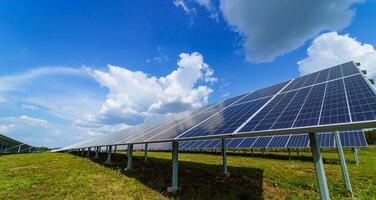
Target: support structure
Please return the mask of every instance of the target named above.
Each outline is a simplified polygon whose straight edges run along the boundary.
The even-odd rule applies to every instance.
[[[19,145],[18,148],[17,153],[20,153],[21,151],[21,146],[23,145]]]
[[[309,137],[311,148],[314,163],[316,174],[317,181],[318,183],[320,193],[320,197],[322,200],[326,200],[330,199],[329,195],[329,191],[323,163],[322,156],[320,150],[320,146],[319,144],[315,133],[309,133]]]
[[[228,174],[227,163],[227,157],[226,146],[226,142],[224,138],[221,139],[222,146],[222,150],[223,166],[224,174]]]
[[[91,149],[91,148],[90,146],[87,150],[87,152],[86,156],[89,157],[90,157]]]
[[[133,155],[132,156],[133,152],[133,144],[128,144],[127,153],[128,162],[127,163],[127,168],[124,170],[128,171],[132,169],[132,161],[133,157],[132,159]]]
[[[290,161],[291,159],[291,152],[290,148],[286,149],[288,150],[288,157]]]
[[[99,155],[99,151],[100,147],[96,147],[96,151],[95,154],[94,159],[98,159]]]
[[[345,186],[348,191],[352,194],[352,188],[348,172],[345,158],[342,146],[340,139],[339,133],[340,132],[336,131],[334,133],[335,142],[336,142],[337,151],[339,156],[342,172],[342,174]]]
[[[168,191],[173,193],[177,191],[178,189],[178,143],[177,141],[173,141],[172,144],[172,186],[167,189]]]
[[[107,159],[105,163],[110,164],[111,162],[111,155],[112,151],[111,153],[112,149],[112,146],[110,145],[106,148],[108,149],[107,153],[108,151]]]
[[[144,152],[144,161],[147,161],[147,157],[149,156],[147,156],[148,150],[148,143],[145,143]]]
[[[358,153],[358,149],[356,148],[352,148],[352,151],[356,165],[357,166],[359,166],[360,161],[359,160]]]

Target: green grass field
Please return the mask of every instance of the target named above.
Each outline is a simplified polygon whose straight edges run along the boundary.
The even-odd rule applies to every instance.
[[[119,153],[113,156],[113,162],[110,166],[104,164],[106,155],[102,154],[99,160],[95,162],[86,158],[66,153],[52,153],[5,155],[0,156],[0,199],[318,199],[319,197],[313,165],[309,152],[301,152],[299,157],[292,151],[292,160],[288,160],[287,152],[265,152],[262,158],[260,153],[256,153],[253,158],[249,155],[237,152],[229,154],[228,160],[230,176],[222,176],[221,155],[213,153],[179,153],[179,183],[181,187],[181,191],[173,196],[167,193],[166,188],[171,184],[171,152],[149,152],[149,158],[148,162],[143,162],[143,152],[135,152],[134,165],[134,170],[127,172],[122,171],[126,164],[125,154]],[[367,149],[359,151],[361,166],[356,167],[350,151],[346,151],[349,172],[354,192],[354,196],[358,199],[376,199],[376,146],[371,146]],[[324,152],[325,168],[332,199],[352,199],[343,186],[341,171],[336,152]]]

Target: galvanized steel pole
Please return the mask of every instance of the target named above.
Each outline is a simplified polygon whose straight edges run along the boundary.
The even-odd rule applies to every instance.
[[[330,199],[328,186],[327,183],[327,179],[325,173],[322,157],[320,150],[320,146],[317,141],[316,134],[314,133],[309,133],[309,136],[312,154],[313,157],[316,174],[316,176],[319,188],[320,194],[320,198],[323,200],[328,200]]]
[[[342,172],[342,174],[345,186],[348,191],[352,194],[352,187],[351,185],[349,176],[346,163],[344,154],[342,146],[340,139],[339,133],[340,132],[336,131],[334,133],[335,142],[336,142],[337,151],[339,156]]]

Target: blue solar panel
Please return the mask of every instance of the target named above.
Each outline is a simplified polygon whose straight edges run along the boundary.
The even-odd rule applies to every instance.
[[[337,79],[342,77],[342,72],[341,65],[337,65],[337,66],[330,68],[329,75],[328,81],[329,80]]]
[[[288,141],[290,137],[290,135],[274,135],[268,146],[268,148],[284,148],[287,144]]]
[[[351,77],[345,78],[345,82],[349,106],[351,113],[352,121],[357,121],[372,120],[376,119],[376,95],[368,85],[364,79],[361,75],[357,75]]]
[[[335,143],[334,138],[334,134],[332,133],[319,133],[321,134],[317,134],[317,138],[319,142],[321,148],[322,147],[326,147],[326,148],[330,147],[334,147]]]
[[[227,143],[226,147],[229,148],[233,149],[238,147],[238,145],[245,139],[243,138],[235,138],[233,139],[232,139],[228,142]]]
[[[238,149],[251,148],[251,147],[255,141],[256,141],[257,137],[252,137],[254,138],[246,138],[239,144]]]
[[[334,124],[339,123],[350,122],[349,114],[343,81],[341,78],[340,80],[338,80],[332,81],[327,83],[325,97],[320,120],[320,125],[327,124]]]
[[[222,111],[223,112],[218,113],[206,121],[196,127],[178,137],[194,137],[202,135],[209,135],[229,133],[233,132],[243,123],[259,109],[269,98],[264,98],[258,100],[252,101],[245,103],[231,106]]]
[[[297,127],[308,126],[317,125],[319,121],[319,119],[322,103],[323,98],[325,90],[325,85],[327,84],[321,84],[313,86],[309,94],[297,116],[293,125],[293,127]]]
[[[357,130],[353,131],[340,132],[340,137],[341,143],[343,147],[367,147],[367,143],[363,131],[360,131]]]
[[[266,148],[270,141],[271,141],[272,137],[273,136],[262,136],[264,137],[259,137],[254,143],[251,148]]]
[[[300,134],[298,135],[291,135],[288,142],[286,146],[286,148],[306,148],[308,147],[309,139],[307,134]]]
[[[344,76],[347,76],[355,74],[360,73],[358,68],[355,66],[353,62],[350,62],[342,64],[342,71]]]
[[[315,84],[317,84],[325,82],[328,80],[329,74],[330,69],[326,69],[321,71],[320,71],[318,76],[316,80],[315,79]]]
[[[221,142],[222,141],[215,139],[217,140],[213,140],[211,143],[210,142],[206,148],[211,149],[213,149],[217,147]]]
[[[302,106],[306,100],[312,87],[308,87],[298,91],[295,96],[291,101],[284,111],[282,112],[278,118],[274,123],[272,128],[275,129],[288,128],[292,127],[297,115],[299,112]]]
[[[238,104],[253,100],[270,96],[274,95],[280,91],[283,87],[285,87],[289,81],[285,81],[285,82],[280,83],[272,86],[257,90],[249,94],[249,95],[242,99],[238,102],[235,103]]]

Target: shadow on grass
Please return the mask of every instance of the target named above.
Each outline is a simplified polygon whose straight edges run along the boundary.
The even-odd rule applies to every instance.
[[[126,154],[112,154],[111,164],[104,164],[107,157],[107,153],[101,153],[96,160],[92,159],[94,155],[90,157],[92,161],[102,165],[116,170],[121,169],[124,174],[129,177],[135,178],[145,185],[159,192],[167,197],[173,197],[179,199],[263,199],[263,170],[255,168],[229,167],[229,171],[234,173],[227,176],[222,173],[222,165],[213,165],[194,162],[183,161],[179,161],[179,184],[182,188],[178,193],[174,194],[167,193],[167,187],[171,186],[171,180],[172,168],[170,159],[165,159],[150,157],[144,162],[143,157],[137,156],[133,156],[133,170],[127,171],[122,170],[126,167]]]

